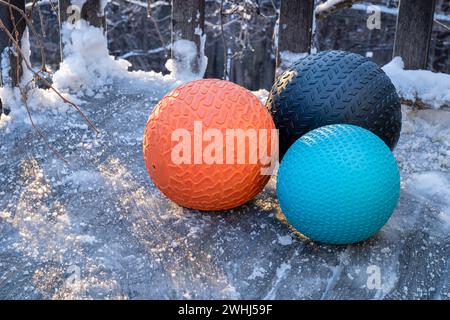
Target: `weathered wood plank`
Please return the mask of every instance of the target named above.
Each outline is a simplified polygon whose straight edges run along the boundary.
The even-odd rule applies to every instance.
[[[311,43],[314,7],[314,0],[304,0],[300,1],[294,0],[281,0],[280,10],[278,38],[277,69],[281,64],[280,56],[283,51],[289,51],[293,53],[309,53],[311,49]]]
[[[194,42],[197,48],[197,58],[191,62],[191,72],[198,73],[200,69],[201,49],[201,36],[204,32],[205,12],[205,0],[172,0],[172,45],[179,40],[188,40]],[[171,50],[172,59],[178,61],[182,58],[177,55],[176,50]]]
[[[428,56],[435,6],[436,0],[400,0],[398,17],[397,19],[396,34],[395,38],[393,56],[402,56],[406,69],[426,69],[428,64]]]

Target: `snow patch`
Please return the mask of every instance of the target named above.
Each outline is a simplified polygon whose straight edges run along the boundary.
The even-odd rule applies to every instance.
[[[26,27],[22,36],[20,47],[24,56],[23,59],[27,62],[22,61],[22,68],[23,72],[21,80],[21,85],[25,86],[29,84],[32,81],[33,77],[33,73],[28,69],[27,64],[26,62],[31,65],[30,59],[31,55],[31,50],[29,36],[29,31],[28,27]]]
[[[195,32],[200,38],[200,55],[197,54],[197,46],[195,42],[188,40],[182,39],[175,41],[172,45],[172,51],[174,58],[167,61],[165,66],[170,71],[172,76],[183,81],[188,81],[203,78],[207,67],[207,58],[204,53],[206,37],[200,28],[196,28]],[[191,67],[193,63],[198,63],[199,69],[198,73],[192,72]],[[196,58],[199,61],[195,62]]]
[[[269,96],[269,92],[265,89],[260,89],[256,91],[251,92],[262,102],[265,106],[268,96]]]
[[[104,9],[105,11],[106,5],[110,2],[112,1],[110,0],[101,0],[100,3],[100,12],[104,14]]]
[[[185,77],[191,77],[192,73],[189,71],[191,65],[197,57],[197,47],[195,42],[187,40],[182,39],[174,42],[172,48],[173,55],[175,59],[169,59],[166,66],[169,71],[174,72]]]
[[[182,63],[176,66],[173,61],[169,59],[166,65],[171,74],[165,76],[160,73],[139,71],[127,72],[131,65],[128,61],[110,56],[107,46],[107,40],[102,29],[91,26],[85,21],[81,20],[74,24],[64,24],[62,33],[65,59],[53,78],[55,87],[62,91],[72,91],[78,96],[92,96],[97,92],[103,90],[105,86],[111,85],[114,80],[127,81],[125,80],[140,81],[143,85],[147,81],[165,82],[169,87],[203,77],[207,66],[207,58],[204,54],[205,35],[199,33],[201,46],[200,59],[200,70],[198,74],[192,74],[187,67],[192,59],[197,58],[197,52],[195,43],[187,40],[179,40],[175,42],[172,49]]]
[[[348,0],[328,0],[316,6],[315,11],[315,15],[319,15],[318,16],[330,13],[335,10],[336,7],[340,5],[342,5],[349,2]]]
[[[284,236],[277,235],[278,241],[279,244],[284,246],[291,245],[293,241],[291,236],[289,234]]]
[[[336,6],[338,4],[346,1],[348,0],[328,0],[324,2],[317,6],[315,10],[316,12],[327,11],[332,8]]]
[[[2,80],[3,86],[11,83],[12,81],[10,77],[10,52],[11,48],[9,47],[5,47],[1,54],[1,70]]]
[[[221,290],[221,293],[230,299],[236,300],[241,298],[240,294],[239,294],[234,286],[230,284],[228,284],[225,288]]]
[[[180,67],[175,67],[171,59],[167,63],[167,67],[171,73],[164,76],[160,73],[139,71],[129,72],[130,63],[123,59],[116,59],[110,55],[107,46],[107,40],[102,29],[91,26],[85,21],[81,20],[74,24],[64,24],[62,34],[64,45],[64,52],[65,58],[59,69],[53,77],[55,87],[62,91],[72,91],[78,96],[93,96],[96,92],[104,90],[104,87],[112,84],[114,80],[124,81],[129,80],[137,80],[142,82],[151,81],[165,82],[169,87],[202,77],[206,69],[207,57],[201,56],[200,74],[193,74],[186,71],[186,63],[194,58],[196,54],[195,43],[185,40],[179,40],[174,45],[174,50],[178,52],[183,62]],[[201,44],[204,46],[204,36]]]
[[[264,268],[260,267],[255,267],[252,272],[252,274],[246,279],[251,280],[255,280],[257,278],[263,278],[266,272]]]
[[[74,24],[64,23],[62,29],[62,40],[64,44],[64,60],[61,64],[59,70],[55,73],[53,78],[55,86],[62,91],[69,89],[73,91],[78,91],[78,95],[83,94],[88,94],[103,87],[105,85],[112,84],[113,78],[119,77],[126,72],[131,64],[127,61],[121,59],[117,60],[110,56],[107,47],[107,40],[103,33],[103,30],[90,25],[85,20],[80,20]]]
[[[103,185],[104,185],[105,181],[101,174],[97,172],[93,171],[84,170],[80,170],[74,172],[65,178],[64,182],[69,183],[74,187],[79,188],[79,191],[90,191],[98,188]]]
[[[392,81],[399,95],[405,99],[415,101],[419,99],[425,103],[437,109],[443,106],[450,106],[450,75],[442,73],[435,73],[431,71],[423,70],[404,70],[404,64],[401,57],[394,57],[393,60],[382,68]]]
[[[286,50],[280,52],[280,64],[278,68],[280,72],[284,71],[290,67],[296,62],[308,56],[309,54],[308,52],[298,53],[293,52]]]
[[[72,6],[76,6],[77,7],[81,9],[79,10],[81,10],[83,6],[86,2],[86,0],[71,0],[70,2]]]
[[[25,60],[29,62],[31,53],[28,28],[26,28],[21,39],[21,48],[24,55],[22,63],[23,74],[20,85],[26,92],[28,105],[31,111],[46,109],[50,109],[55,112],[63,111],[67,111],[68,107],[55,92],[35,87],[32,81],[34,75],[28,68]],[[8,116],[2,115],[0,119],[0,129],[5,127],[5,132],[7,133],[23,124],[30,125],[30,121],[27,114],[26,107],[23,101],[22,95],[19,88],[7,85],[0,87],[0,97],[4,105],[8,107],[11,112]],[[6,72],[9,78],[9,59],[8,66],[3,58],[3,54],[9,58],[8,52],[3,51],[2,56],[2,72]],[[10,124],[12,119],[16,120],[13,127]],[[81,102],[75,98],[71,100],[77,103]],[[62,94],[64,97],[69,98],[68,94]],[[6,75],[2,74],[4,78]]]

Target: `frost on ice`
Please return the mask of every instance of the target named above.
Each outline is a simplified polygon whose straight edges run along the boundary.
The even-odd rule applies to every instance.
[[[411,192],[418,197],[427,201],[434,203],[439,210],[437,213],[437,218],[441,220],[442,226],[450,229],[450,174],[437,171],[430,171],[413,174],[407,181],[409,187],[408,191]]]

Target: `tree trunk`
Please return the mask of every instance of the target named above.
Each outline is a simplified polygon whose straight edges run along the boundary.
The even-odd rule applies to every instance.
[[[435,0],[400,0],[397,22],[393,56],[401,56],[405,65],[405,69],[426,69],[428,64],[428,56],[435,6]]]
[[[16,86],[20,81],[21,75],[22,75],[21,58],[17,53],[16,49],[6,33],[0,30],[0,50],[2,63],[6,57],[9,61],[10,70],[7,76],[2,69],[2,77],[1,82],[2,86],[7,85]],[[11,8],[11,9],[5,4],[0,4],[0,18],[8,30],[14,37],[19,44],[21,43],[22,36],[26,26],[25,20],[22,17],[17,11]],[[11,0],[10,3],[15,6],[25,11],[25,0]],[[4,66],[3,62],[0,66]]]
[[[18,54],[17,49],[8,36],[4,31],[0,31],[0,85],[13,87],[19,85],[23,73],[22,66],[22,57]],[[0,4],[0,18],[7,29],[19,44],[21,44],[22,37],[26,27],[26,24],[20,13],[5,4]],[[15,6],[25,11],[25,0],[11,0],[10,3]],[[3,101],[0,100],[0,117],[2,113],[9,114],[9,108],[7,105],[3,105]],[[3,70],[2,67],[6,67],[10,70]]]
[[[100,0],[88,0],[83,4],[81,9],[78,5],[73,5],[71,0],[59,0],[59,14],[61,23],[66,22],[72,23],[72,24],[81,19],[87,21],[90,25],[101,28],[105,29],[106,23],[105,15],[102,9],[103,9],[101,5],[102,1]]]
[[[174,43],[179,40],[188,40],[195,43],[197,52],[196,59],[193,59],[190,64],[190,68],[193,73],[199,73],[200,69],[202,44],[201,42],[201,38],[204,33],[205,11],[205,0],[172,0],[172,46],[171,55],[175,62],[180,62],[180,60],[184,58],[180,56],[181,52],[176,52],[173,47]]]

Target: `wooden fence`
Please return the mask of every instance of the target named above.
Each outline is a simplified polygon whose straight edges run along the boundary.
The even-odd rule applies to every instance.
[[[402,56],[406,69],[427,69],[428,54],[435,4],[435,0],[400,0],[393,54]],[[277,66],[280,60],[280,52],[285,51],[296,53],[310,52],[313,28],[314,0],[282,0],[280,10],[278,40]],[[205,20],[205,0],[172,0],[172,42],[181,39],[192,40],[197,46],[197,57],[200,58],[201,42],[201,36],[204,32]],[[60,22],[66,22],[71,23],[75,22],[77,17],[85,20],[92,25],[103,28],[106,33],[106,22],[101,0],[86,0],[81,8],[77,7],[74,3],[84,3],[68,0],[59,0],[59,12]],[[19,39],[25,27],[24,21],[16,10],[6,6],[8,1],[16,8],[25,11],[25,0],[0,0],[0,18],[7,29]],[[9,83],[2,79],[1,85],[16,85],[21,74],[20,63],[16,63],[17,68],[11,68],[10,72]],[[7,37],[5,32],[0,31],[0,53],[4,53],[5,48],[12,48],[11,40]],[[195,59],[190,66],[193,72],[199,71],[199,59]],[[18,58],[13,49],[9,53],[9,58],[13,60]],[[173,56],[176,60],[179,57]]]
[[[434,15],[435,5],[435,0],[401,0],[400,3],[396,29],[396,35],[394,45],[394,56],[401,56],[405,64],[405,68],[410,69],[426,69],[428,58],[428,54]]]

